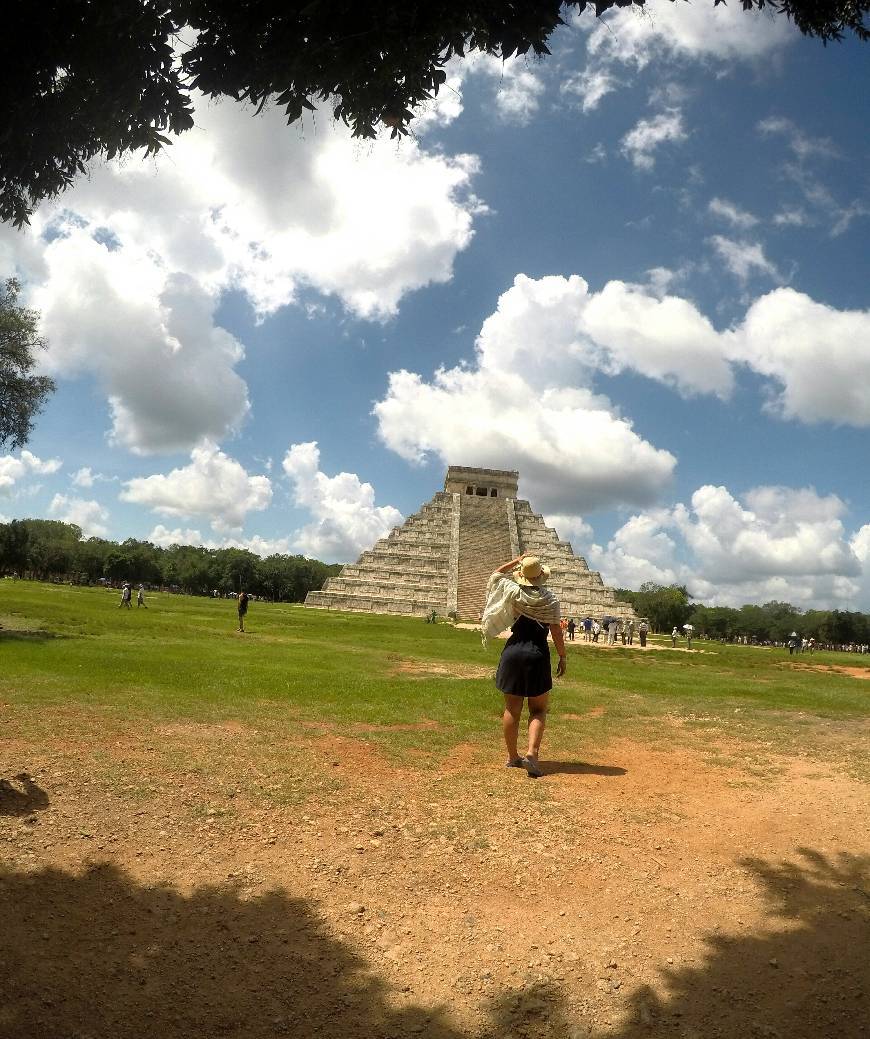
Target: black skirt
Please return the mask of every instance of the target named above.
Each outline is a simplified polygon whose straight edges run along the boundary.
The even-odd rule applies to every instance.
[[[507,694],[528,697],[543,695],[553,688],[550,655],[547,639],[548,628],[538,622],[526,617],[519,617],[512,627],[512,633],[502,653],[494,682],[500,691]]]

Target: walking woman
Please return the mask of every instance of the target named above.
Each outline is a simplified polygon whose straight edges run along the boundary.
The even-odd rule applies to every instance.
[[[503,733],[508,755],[507,767],[524,768],[530,777],[537,778],[543,774],[539,764],[539,755],[552,683],[551,663],[547,635],[551,635],[559,657],[556,674],[560,677],[565,674],[567,662],[560,620],[560,606],[556,596],[545,586],[551,572],[537,557],[520,555],[499,567],[492,575],[487,586],[487,601],[482,620],[483,645],[510,625],[512,633],[501,655],[495,681],[497,688],[504,694]],[[517,742],[524,699],[528,699],[528,748],[525,756],[519,756]]]

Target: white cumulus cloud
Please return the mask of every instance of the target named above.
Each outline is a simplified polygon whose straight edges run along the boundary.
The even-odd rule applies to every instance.
[[[739,281],[746,283],[755,271],[781,283],[785,278],[775,264],[765,255],[762,243],[734,240],[721,235],[711,236],[710,242],[726,267]]]
[[[863,540],[860,530],[851,541],[842,522],[847,506],[835,495],[820,496],[813,488],[757,487],[738,498],[723,486],[704,485],[695,491],[689,503],[632,516],[616,533],[605,548],[594,548],[589,554],[609,584],[635,588],[645,581],[685,584],[693,595],[708,602],[733,606],[776,599],[802,606],[842,606],[853,601],[864,577]]]
[[[453,57],[445,66],[447,78],[434,99],[422,104],[412,126],[416,134],[422,135],[436,128],[448,125],[460,117],[464,108],[464,91],[466,83],[472,79],[486,84],[492,91],[492,100],[483,102],[491,106],[497,119],[505,124],[526,125],[539,109],[545,85],[535,71],[533,61],[526,56],[516,55],[504,59],[491,55],[474,52],[463,58]]]
[[[243,346],[215,323],[215,308],[225,290],[242,289],[261,318],[297,300],[303,287],[336,297],[357,317],[381,320],[394,314],[406,293],[451,278],[454,258],[472,240],[474,216],[485,209],[469,190],[479,165],[475,156],[428,152],[415,140],[359,142],[327,118],[316,127],[288,128],[280,111],[270,108],[255,118],[252,109],[234,103],[210,104],[200,98],[196,104],[196,128],[178,139],[156,163],[135,157],[96,167],[60,198],[43,205],[21,235],[0,234],[0,259],[28,284],[28,299],[42,314],[51,371],[63,377],[92,376],[103,387],[111,410],[113,441],[138,453],[188,450],[204,438],[219,440],[239,427],[248,412],[247,388],[237,371]]]
[[[72,474],[70,478],[72,483],[77,487],[86,488],[92,487],[98,476],[92,472],[91,467],[82,467]]]
[[[733,226],[743,230],[749,229],[759,223],[758,217],[727,199],[715,197],[708,203],[708,210],[713,216],[721,218]]]
[[[49,516],[80,527],[84,536],[105,537],[108,533],[107,522],[109,518],[109,511],[97,501],[68,496],[61,494],[55,494],[48,507]]]
[[[203,438],[219,439],[240,425],[249,408],[246,385],[234,369],[244,352],[239,341],[212,321],[217,300],[188,275],[176,274],[167,278],[148,249],[137,245],[113,253],[97,242],[81,227],[72,227],[69,234],[50,243],[45,252],[51,278],[34,293],[34,301],[42,314],[42,327],[49,343],[45,363],[58,376],[94,375],[103,388],[110,404],[113,441],[137,453],[168,452],[188,448]]]
[[[224,534],[241,529],[248,514],[268,507],[272,500],[272,486],[268,476],[250,475],[238,461],[229,457],[213,444],[207,443],[192,450],[190,465],[174,469],[167,474],[156,474],[127,481],[120,495],[121,500],[144,506],[159,514],[186,519],[203,516],[215,531]]]
[[[356,474],[343,472],[331,477],[320,471],[320,454],[316,442],[292,444],[283,459],[283,468],[292,485],[295,503],[310,513],[314,520],[293,534],[293,544],[302,553],[330,561],[348,561],[403,522],[402,514],[391,506],[375,506],[375,491],[370,483],[361,481]]]
[[[596,295],[580,276],[532,279],[520,274],[483,325],[476,344],[476,365],[436,370],[430,382],[409,371],[392,372],[386,396],[374,406],[380,437],[391,450],[417,464],[434,455],[447,465],[460,458],[467,464],[520,469],[525,493],[551,513],[571,515],[621,502],[650,503],[658,497],[676,465],[673,456],[643,440],[605,397],[595,394],[590,384],[596,369],[614,373],[630,367],[645,368],[674,385],[728,392],[731,377],[726,364],[686,362],[667,337],[659,308],[670,305],[621,282]],[[714,334],[702,319],[696,322],[699,352],[704,350],[703,337]],[[634,338],[628,333],[633,321],[638,321]],[[687,333],[670,330],[677,340]]]
[[[157,524],[148,535],[147,540],[160,547],[168,548],[174,545],[201,547],[209,549],[236,548],[245,549],[264,558],[274,554],[290,554],[293,550],[290,537],[269,539],[256,534],[249,536],[232,536],[204,538],[200,530],[193,528],[168,528],[162,524]]]
[[[607,12],[600,19],[593,19],[590,14],[575,17],[575,24],[590,31],[587,46],[589,55],[605,64],[621,64],[643,69],[652,59],[678,61],[706,61],[717,63],[757,61],[798,38],[798,32],[790,22],[767,11],[743,11],[739,5],[674,4],[666,0],[650,0],[641,10],[632,6]]]
[[[870,425],[870,310],[837,310],[790,288],[780,288],[761,297],[753,303],[733,337],[730,348],[735,357],[771,381],[772,391],[770,407],[783,418],[812,422],[827,422],[865,427]]]
[[[58,459],[42,460],[27,449],[23,449],[17,456],[9,454],[0,457],[0,493],[8,492],[23,478],[29,475],[54,475],[62,466],[62,461]]]
[[[596,109],[604,97],[615,90],[620,83],[610,72],[603,69],[589,68],[569,76],[561,86],[562,93],[569,96],[575,96],[579,99],[581,108],[584,113]]]
[[[669,109],[648,119],[642,119],[622,138],[621,147],[622,152],[637,169],[650,170],[655,166],[656,153],[663,144],[670,142],[680,142],[686,139],[688,135],[684,125],[682,113],[677,109]]]
[[[727,400],[735,387],[735,372],[743,365],[765,378],[769,394],[768,408],[785,419],[870,425],[870,360],[855,345],[870,340],[870,312],[837,311],[790,289],[777,289],[756,299],[741,322],[721,331],[689,300],[668,292],[674,272],[652,271],[647,287],[613,280],[594,293],[580,276],[532,278],[519,274],[480,329],[473,362],[436,370],[430,378],[405,370],[391,372],[387,392],[373,407],[382,443],[415,465],[434,457],[447,464],[456,462],[521,470],[526,493],[550,513],[572,516],[616,505],[648,505],[660,499],[677,460],[642,439],[608,399],[593,390],[597,373],[613,375],[628,371],[666,384],[685,396],[708,393]]]

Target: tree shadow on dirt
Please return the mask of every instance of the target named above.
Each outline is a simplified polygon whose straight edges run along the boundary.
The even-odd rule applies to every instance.
[[[539,763],[544,776],[559,774],[578,775],[621,776],[627,774],[627,769],[617,766],[600,765],[582,762],[570,761],[546,760]]]
[[[843,1039],[866,1035],[870,997],[870,855],[840,854],[832,860],[811,849],[799,849],[801,862],[768,863],[754,858],[740,863],[757,877],[768,907],[769,927],[764,933],[747,935],[713,934],[706,937],[708,952],[702,966],[662,970],[663,996],[642,988],[631,997],[628,1022],[618,1039],[649,1037],[651,1026],[669,1026],[686,1036],[764,1039],[837,1037]]]
[[[49,800],[47,792],[37,785],[27,773],[20,773],[11,780],[0,778],[0,815],[7,816],[26,816],[47,808],[49,804]]]
[[[145,886],[115,866],[104,863],[77,875],[55,869],[32,873],[0,872],[0,1034],[5,1039],[110,1039],[209,1039],[227,1036],[249,1039],[283,1036],[354,1037],[431,1036],[437,1039],[460,1039],[446,1021],[444,1009],[419,1007],[371,973],[366,963],[335,935],[306,903],[278,891],[247,897],[231,886],[201,886],[188,895],[168,886]]]
[[[438,1039],[490,1039],[515,1036],[561,1039],[657,1039],[661,1036],[695,1039],[853,1039],[866,1034],[870,968],[867,952],[870,856],[840,855],[835,861],[805,849],[801,863],[744,862],[761,883],[771,919],[763,933],[707,936],[708,953],[700,965],[662,968],[658,985],[610,996],[612,1025],[600,1033],[588,1012],[590,1003],[600,1006],[602,992],[595,991],[586,1005],[572,1005],[556,984],[539,984],[504,993],[485,1007],[482,1023],[472,1035],[458,1030],[446,1007],[424,1007],[380,977],[305,902],[277,891],[250,897],[231,885],[203,886],[186,895],[169,886],[143,885],[114,865],[93,866],[80,875],[52,869],[27,874],[0,870],[0,1035],[7,1039],[138,1039],[145,1034],[167,1039],[264,1039],[287,1035],[324,1039],[399,1039],[416,1036]]]
[[[522,1000],[501,1006],[506,1033],[587,1039],[653,1039],[669,1035],[683,1039],[859,1039],[870,1030],[870,855],[840,854],[832,860],[811,849],[799,849],[801,863],[745,860],[740,863],[755,875],[768,906],[769,925],[759,934],[711,933],[706,936],[707,952],[701,964],[682,967],[661,966],[657,987],[642,986],[629,993],[620,1006],[621,994],[612,993],[611,1026],[604,1030],[566,1006],[561,993],[552,986],[540,986],[525,1009]]]

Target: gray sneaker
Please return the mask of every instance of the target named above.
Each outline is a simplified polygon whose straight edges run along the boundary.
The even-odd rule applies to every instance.
[[[521,759],[521,765],[527,770],[527,775],[531,778],[539,778],[543,776],[543,773],[537,760],[528,756],[526,756]]]
[[[505,764],[505,768],[524,768],[525,766],[523,759],[519,757],[512,759],[508,760]]]

